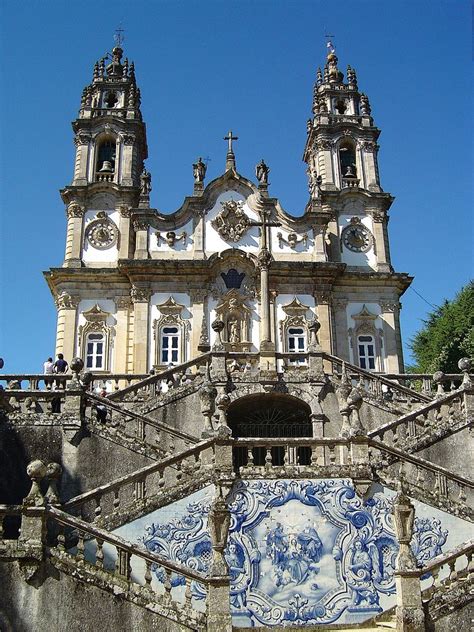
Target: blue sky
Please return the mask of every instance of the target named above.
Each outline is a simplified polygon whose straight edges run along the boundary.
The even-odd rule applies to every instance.
[[[316,67],[325,63],[325,33],[333,34],[342,70],[350,63],[358,72],[359,88],[369,95],[376,124],[381,128],[380,168],[382,187],[396,197],[390,220],[391,254],[395,269],[415,275],[413,288],[434,306],[451,297],[473,276],[472,244],[470,3],[458,1],[397,1],[379,0],[327,2],[314,1],[197,1],[71,2],[2,0],[0,5],[2,81],[0,132],[1,269],[0,354],[5,360],[4,372],[40,372],[45,358],[54,352],[56,311],[41,271],[63,263],[66,221],[58,190],[72,181],[74,147],[70,122],[76,117],[83,87],[90,82],[94,62],[112,48],[114,30],[120,22],[125,30],[125,55],[135,61],[137,78],[142,94],[142,111],[147,124],[149,152],[147,166],[153,175],[152,205],[164,212],[173,212],[192,191],[192,162],[200,155],[210,157],[207,181],[224,171],[226,145],[222,138],[230,127],[240,138],[235,145],[239,173],[253,179],[254,166],[263,156],[271,169],[270,191],[289,213],[301,214],[308,197],[303,152]],[[410,288],[403,297],[402,330],[405,346],[431,308]]]

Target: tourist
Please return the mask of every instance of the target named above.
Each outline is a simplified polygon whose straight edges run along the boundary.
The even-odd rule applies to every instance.
[[[48,376],[54,374],[54,365],[52,357],[49,357],[43,364],[43,373]],[[44,382],[47,390],[51,390],[54,381],[52,377],[45,377]]]
[[[96,406],[97,418],[98,422],[103,423],[107,422],[106,421],[107,415],[107,408],[104,404],[100,403],[99,402]],[[107,397],[107,393],[105,389],[102,389],[99,394],[100,397]]]
[[[64,359],[62,352],[57,355],[57,359],[54,364],[53,369],[55,374],[65,374],[69,367],[68,363]],[[56,379],[56,386],[65,388],[65,380],[61,379]]]

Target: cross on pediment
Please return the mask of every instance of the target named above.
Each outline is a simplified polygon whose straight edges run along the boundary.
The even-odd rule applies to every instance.
[[[238,138],[237,136],[233,136],[232,130],[229,130],[228,134],[223,139],[228,141],[228,153],[233,153],[233,150],[232,143],[234,140],[238,140]]]

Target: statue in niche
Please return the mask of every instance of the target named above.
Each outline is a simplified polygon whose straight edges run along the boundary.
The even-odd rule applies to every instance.
[[[218,319],[223,321],[225,325],[222,334],[224,346],[227,350],[236,351],[251,351],[251,344],[249,338],[251,315],[251,309],[245,305],[245,298],[238,293],[237,289],[231,289],[223,298],[221,302],[216,308],[216,315]]]

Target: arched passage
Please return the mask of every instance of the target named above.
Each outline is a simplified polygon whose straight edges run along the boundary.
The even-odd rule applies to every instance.
[[[289,395],[278,393],[269,393],[246,396],[237,400],[231,404],[228,410],[228,422],[235,439],[246,438],[309,438],[313,436],[312,425],[310,415],[310,407],[304,402]],[[301,446],[292,449],[294,464],[307,465],[310,461],[310,447]],[[285,461],[285,448],[280,446],[272,446],[272,465],[283,465]],[[253,448],[253,458],[255,466],[265,464],[266,447],[262,446]],[[235,463],[238,467],[247,464],[247,449],[238,447],[234,451]]]

